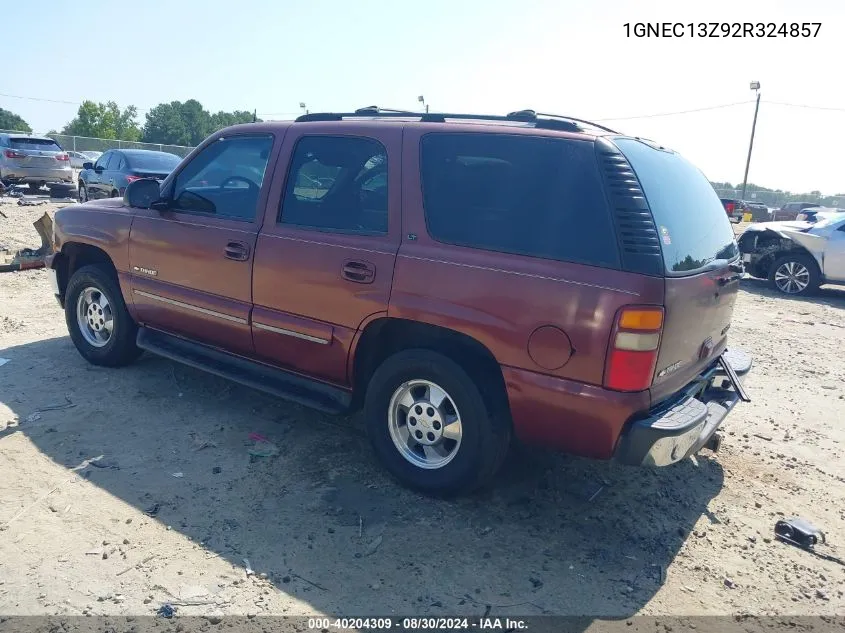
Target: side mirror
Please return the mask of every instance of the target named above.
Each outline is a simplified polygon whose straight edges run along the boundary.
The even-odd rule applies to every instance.
[[[90,161],[87,161],[83,163],[83,169],[88,170],[93,169],[94,165],[94,163]]]
[[[148,178],[135,180],[129,183],[125,190],[124,197],[124,203],[128,206],[136,208],[147,209],[151,208],[153,204],[160,201],[160,187],[159,183],[156,179]]]

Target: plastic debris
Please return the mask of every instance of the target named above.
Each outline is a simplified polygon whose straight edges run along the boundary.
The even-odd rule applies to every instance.
[[[254,574],[254,570],[251,568],[250,561],[244,557],[243,561],[245,566],[245,570],[247,577],[248,577]]]
[[[4,358],[0,358],[0,366],[2,366],[11,361],[9,360],[11,359]]]
[[[176,478],[183,478],[184,476],[185,475],[181,472],[172,473],[172,476]]]
[[[176,611],[175,607],[168,603],[164,603],[157,611],[156,614],[157,616],[169,619],[173,617]]]
[[[250,433],[249,439],[254,442],[253,446],[248,449],[249,454],[254,457],[272,457],[279,454],[279,449],[275,444],[265,437],[257,433]]]

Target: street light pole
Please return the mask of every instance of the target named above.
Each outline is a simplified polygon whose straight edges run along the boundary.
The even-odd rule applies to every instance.
[[[424,105],[426,114],[427,113],[429,113],[429,106],[425,102],[424,96],[420,95],[419,97],[418,95],[418,101]]]
[[[748,152],[744,176],[742,190],[741,199],[744,200],[746,195],[747,182],[751,156],[752,152],[756,128],[756,123],[759,109],[760,97],[760,81],[755,81],[750,84],[751,89],[756,90],[756,102],[751,135]]]

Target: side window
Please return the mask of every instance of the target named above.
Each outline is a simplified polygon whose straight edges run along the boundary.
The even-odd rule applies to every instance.
[[[255,218],[257,204],[274,138],[269,135],[256,136],[239,136],[220,139],[205,148],[186,165],[176,178],[172,198],[172,210],[205,214],[243,221],[251,221]]]
[[[297,143],[290,166],[285,193],[280,210],[280,224],[328,231],[373,234],[386,234],[388,229],[387,154],[383,145],[376,140],[358,137],[305,136]]]
[[[494,251],[611,267],[619,267],[618,245],[598,168],[593,142],[498,134],[430,134],[423,136],[421,151],[421,171],[425,217],[429,234],[438,241]]]
[[[96,161],[95,165],[95,169],[107,169],[108,167],[109,161],[113,154],[110,152],[106,152]]]
[[[123,168],[125,164],[125,160],[123,156],[115,153],[116,154],[112,154],[112,158],[109,165],[108,169],[114,171],[119,171]]]

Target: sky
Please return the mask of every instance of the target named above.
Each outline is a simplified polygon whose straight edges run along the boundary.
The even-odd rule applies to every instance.
[[[0,107],[20,114],[38,133],[63,127],[75,114],[78,103],[85,99],[137,106],[142,124],[144,112],[158,103],[195,98],[211,111],[256,110],[263,119],[293,118],[304,101],[310,111],[346,111],[369,105],[406,109],[418,108],[417,96],[423,94],[432,111],[496,114],[527,108],[599,121],[623,133],[650,138],[685,155],[713,181],[742,182],[754,112],[752,81],[761,81],[761,101],[748,182],[795,192],[844,193],[845,189],[845,85],[841,72],[845,37],[845,3],[840,0],[710,0],[706,3],[656,0],[520,0],[358,0],[354,2],[267,0],[146,0],[142,2],[59,3],[41,1],[37,21],[33,21],[33,4],[16,2],[4,7],[4,24],[27,24],[20,38],[36,37],[30,45],[10,47],[6,65],[18,69],[0,79]],[[789,23],[822,22],[816,38],[627,38],[624,25],[645,22]],[[737,105],[669,116],[651,116],[726,105]]]

